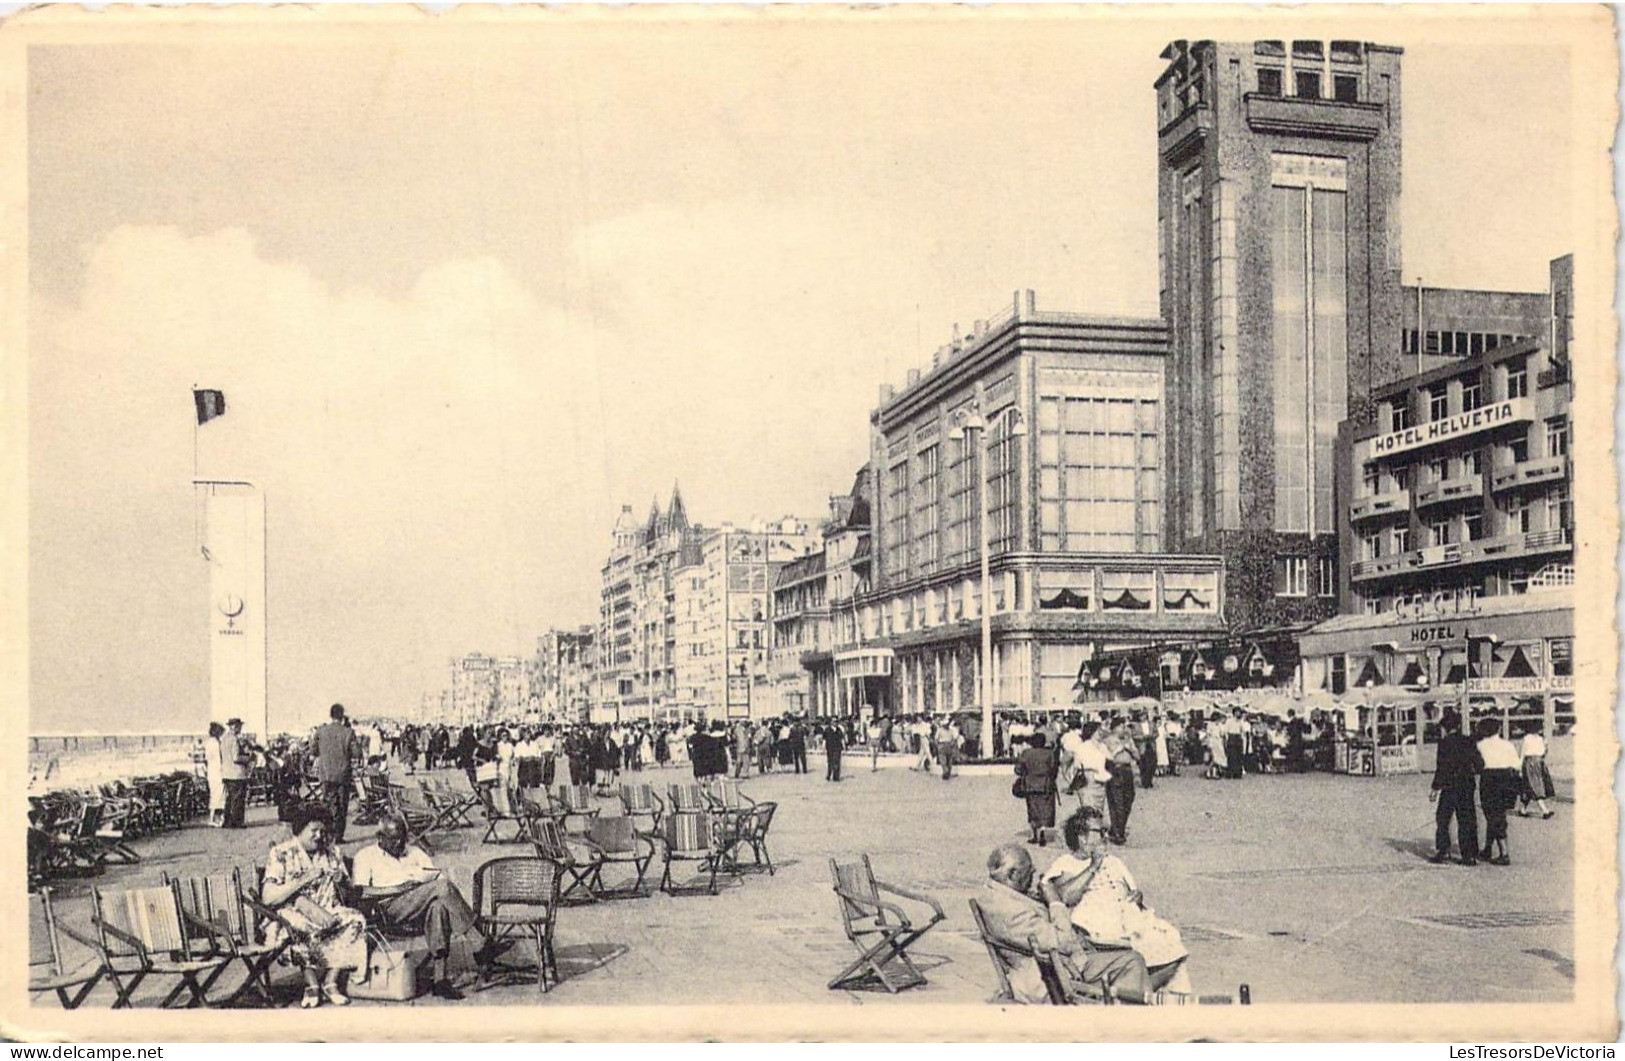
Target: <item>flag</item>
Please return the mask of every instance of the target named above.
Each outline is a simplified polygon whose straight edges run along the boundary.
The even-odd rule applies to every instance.
[[[218,390],[193,390],[198,425],[203,425],[212,419],[224,415],[226,411],[226,404],[223,392]]]

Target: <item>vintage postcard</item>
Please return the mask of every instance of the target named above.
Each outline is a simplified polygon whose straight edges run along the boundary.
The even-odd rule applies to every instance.
[[[130,9],[29,9],[0,24],[4,638],[3,799],[16,825],[0,897],[14,931],[0,987],[4,1033],[25,1040],[663,1039],[1612,1040],[1617,1036],[1615,289],[1615,22],[1604,6],[1213,7],[996,6]]]

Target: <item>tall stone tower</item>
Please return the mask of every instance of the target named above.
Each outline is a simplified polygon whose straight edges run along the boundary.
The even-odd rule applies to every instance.
[[[1336,613],[1336,507],[1333,494],[1334,442],[1339,421],[1360,408],[1371,387],[1402,374],[1399,212],[1401,181],[1400,49],[1355,41],[1265,40],[1243,43],[1173,41],[1162,54],[1169,64],[1156,82],[1159,130],[1159,262],[1162,314],[1169,327],[1164,541],[1169,551],[1217,553],[1226,558],[1228,622],[1237,633],[1313,622]]]

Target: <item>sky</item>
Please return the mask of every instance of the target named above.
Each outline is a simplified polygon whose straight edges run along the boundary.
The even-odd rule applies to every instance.
[[[157,44],[34,46],[29,59],[30,727],[39,733],[188,731],[208,717],[207,570],[194,541],[193,457],[204,475],[256,480],[267,494],[272,727],[302,728],[339,700],[361,715],[400,712],[443,684],[448,658],[472,651],[529,655],[545,628],[594,620],[610,529],[623,502],[641,516],[680,481],[690,517],[707,524],[789,514],[818,519],[866,458],[867,421],[881,383],[897,383],[952,334],[1031,287],[1042,309],[1157,314],[1154,97],[1168,27],[1030,26],[1009,18],[864,24],[650,23],[635,31],[589,20],[450,43],[413,34],[255,44],[176,32]],[[1556,46],[1437,45],[1400,26],[1379,39],[1404,46],[1404,273],[1432,285],[1543,290],[1547,260],[1572,249],[1574,205],[1562,180],[1572,153],[1572,91],[1566,53]],[[189,389],[223,389],[229,414],[196,431]]]

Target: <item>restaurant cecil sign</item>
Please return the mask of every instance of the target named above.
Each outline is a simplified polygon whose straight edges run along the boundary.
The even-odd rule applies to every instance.
[[[1480,408],[1374,437],[1369,441],[1371,457],[1389,456],[1446,440],[1469,435],[1531,418],[1530,406],[1527,397],[1494,402]]]

